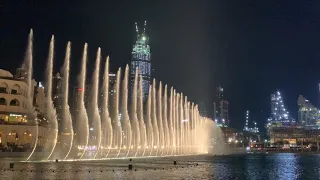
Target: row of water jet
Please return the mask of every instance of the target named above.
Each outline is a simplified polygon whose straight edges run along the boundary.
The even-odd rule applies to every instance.
[[[98,49],[95,63],[95,67],[91,81],[92,85],[90,99],[85,99],[88,87],[86,87],[87,59],[87,54],[88,44],[84,45],[78,82],[78,88],[79,98],[75,116],[71,118],[68,100],[69,94],[69,83],[71,43],[67,44],[65,60],[62,69],[63,78],[62,131],[58,139],[58,122],[56,116],[55,108],[52,101],[52,79],[54,48],[54,39],[53,35],[50,44],[46,76],[46,84],[45,88],[47,101],[47,108],[45,114],[53,130],[48,141],[44,143],[47,154],[43,159],[51,159],[55,158],[64,159],[76,158],[77,159],[95,159],[129,157],[165,156],[199,154],[208,152],[210,142],[207,140],[212,139],[212,130],[217,131],[212,120],[200,116],[198,106],[188,101],[188,98],[171,87],[169,93],[167,85],[163,86],[161,82],[157,85],[155,78],[150,86],[146,104],[143,101],[144,80],[142,76],[139,77],[139,68],[135,69],[135,75],[132,82],[132,95],[128,91],[129,69],[128,65],[125,69],[123,78],[121,78],[121,67],[116,74],[116,83],[113,89],[114,96],[111,102],[109,96],[110,89],[109,84],[109,57],[105,63],[103,82],[99,83],[101,52],[100,48]],[[32,72],[32,31],[31,31],[28,44],[27,55],[29,69],[30,79]],[[101,88],[103,96],[101,108],[99,106],[98,99]],[[57,139],[65,145],[60,148],[56,147],[57,143]],[[129,96],[132,100],[129,106],[128,104]],[[146,111],[144,114],[144,105],[146,105]],[[32,156],[34,149],[28,158]],[[86,106],[85,101],[90,105]],[[131,107],[129,114],[128,107]]]

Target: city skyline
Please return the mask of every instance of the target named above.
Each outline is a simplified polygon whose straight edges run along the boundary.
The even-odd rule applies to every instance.
[[[134,22],[143,22],[147,19],[152,51],[152,66],[155,70],[153,76],[187,94],[189,99],[199,102],[204,102],[208,114],[212,117],[212,113],[215,88],[220,84],[224,87],[226,99],[230,102],[229,113],[231,126],[242,130],[244,121],[243,113],[249,108],[251,118],[257,121],[260,130],[270,114],[270,94],[278,89],[283,93],[283,97],[286,101],[287,108],[295,120],[298,115],[297,98],[300,94],[306,96],[317,108],[319,104],[319,95],[318,86],[320,74],[316,68],[319,64],[317,51],[320,40],[320,25],[317,20],[319,14],[316,10],[317,4],[304,4],[297,2],[283,2],[276,6],[269,2],[257,2],[250,4],[238,2],[236,6],[229,3],[221,4],[214,2],[207,3],[187,1],[182,5],[176,2],[166,3],[142,1],[136,3],[128,2],[127,6],[117,3],[104,1],[87,4],[83,0],[75,4],[71,2],[66,3],[52,2],[45,4],[29,2],[12,2],[2,5],[1,17],[4,29],[0,32],[1,40],[0,44],[1,58],[4,62],[2,68],[14,73],[16,67],[21,65],[24,54],[27,34],[30,28],[34,28],[35,34],[35,58],[38,63],[35,68],[36,78],[42,81],[44,64],[48,49],[46,42],[50,39],[51,34],[56,34],[56,51],[55,58],[58,64],[54,67],[56,73],[62,64],[64,56],[64,48],[68,40],[72,41],[73,51],[80,52],[84,42],[89,42],[89,66],[93,67],[96,48],[100,46],[104,50],[102,56],[110,55],[111,62],[110,66],[111,71],[116,72],[116,67],[123,67],[130,62],[132,46],[135,41]],[[74,70],[78,68],[77,64],[80,60],[79,52],[71,57]],[[76,85],[75,75],[79,72],[71,70],[71,84]],[[295,11],[299,7],[310,10],[308,14]],[[185,71],[179,71],[183,65]],[[234,12],[227,15],[223,12]],[[109,7],[108,11],[104,10]]]

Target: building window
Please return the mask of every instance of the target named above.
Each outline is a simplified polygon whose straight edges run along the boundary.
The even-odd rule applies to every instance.
[[[19,101],[17,99],[13,99],[12,101],[11,99],[10,106],[19,106]]]
[[[11,94],[18,94],[18,91],[14,89],[12,89],[11,92]]]
[[[6,99],[4,98],[0,98],[0,105],[7,105]]]
[[[7,93],[7,90],[6,89],[8,88],[4,87],[0,87],[0,93]]]
[[[19,85],[15,84],[11,89],[11,94],[20,94],[21,90],[21,87]]]

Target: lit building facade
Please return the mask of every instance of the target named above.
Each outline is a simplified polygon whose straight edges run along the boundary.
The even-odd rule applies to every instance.
[[[282,97],[280,92],[278,90],[275,94],[271,94],[271,116],[268,120],[268,123],[287,123],[294,122],[294,119],[291,118],[288,111],[287,110],[284,105],[284,101]]]
[[[245,122],[244,129],[242,130],[246,131],[249,131],[249,125],[248,127],[249,123],[249,111],[248,110],[246,111]]]
[[[28,86],[26,82],[22,79],[18,79],[14,78],[12,74],[9,72],[4,70],[0,70],[0,123],[3,124],[27,124],[28,121],[27,118],[28,111],[27,106],[28,100],[27,96]]]
[[[306,148],[317,147],[319,150],[320,134],[320,130],[318,129],[312,129],[296,126],[288,126],[286,127],[274,127],[270,128],[269,132],[270,136],[270,143],[271,147],[285,147],[289,148],[290,147],[295,147]]]
[[[79,87],[77,86],[73,88],[72,100],[72,104],[71,111],[73,121],[73,127],[77,127],[77,121],[80,109],[81,101],[80,103],[82,93],[86,93],[84,95],[84,103],[86,108],[90,107],[89,106],[89,102],[88,98],[90,94],[91,87],[88,83],[85,88],[85,90],[83,87]]]
[[[52,89],[52,98],[54,106],[56,110],[56,112],[58,123],[58,128],[59,132],[61,132],[63,127],[62,126],[62,114],[64,94],[63,93],[63,80],[59,73],[57,73],[53,78],[52,84],[53,82]]]
[[[21,151],[30,150],[34,144],[34,143],[37,138],[36,133],[40,137],[38,141],[38,146],[42,147],[45,142],[49,141],[53,141],[52,138],[55,132],[54,130],[46,127],[45,128],[43,119],[40,119],[39,114],[37,111],[45,108],[44,96],[44,92],[43,88],[35,88],[36,84],[34,80],[32,82],[33,86],[31,96],[31,101],[35,100],[36,104],[35,109],[37,113],[38,123],[38,128],[36,128],[34,119],[30,119],[28,110],[27,105],[30,100],[28,96],[28,85],[26,81],[26,76],[25,71],[21,68],[17,69],[18,73],[14,76],[8,71],[0,69],[0,144],[1,150],[10,151]],[[40,91],[34,99],[34,91]]]
[[[220,85],[218,88],[217,86],[216,98],[214,104],[214,118],[216,123],[221,126],[229,126],[229,115],[228,111],[229,103],[227,100],[225,100],[223,96],[224,90]]]
[[[302,125],[303,126],[316,127],[320,127],[320,116],[319,109],[318,109],[312,104],[306,98],[301,95],[299,95],[297,103],[298,105],[298,123]]]
[[[136,42],[133,46],[132,52],[132,56],[130,68],[130,73],[131,95],[133,87],[136,68],[138,68],[139,72],[139,77],[142,76],[143,97],[144,100],[146,100],[148,95],[150,82],[151,82],[151,55],[149,43],[149,38],[146,33],[145,30],[146,26],[146,22],[145,20],[144,27],[144,28],[142,32],[140,32],[136,22],[136,27],[137,37]]]
[[[249,127],[249,112],[247,109],[245,119],[245,124],[243,130],[248,132],[255,133],[259,133],[259,130],[257,126],[257,122],[253,121],[253,128],[251,127]]]

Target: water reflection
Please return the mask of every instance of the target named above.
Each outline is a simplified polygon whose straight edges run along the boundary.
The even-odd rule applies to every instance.
[[[285,153],[281,154],[277,154],[273,156],[275,167],[274,171],[277,173],[269,173],[269,176],[274,178],[272,179],[288,179],[293,180],[298,179],[300,171],[299,173],[300,166],[299,168],[299,162],[300,156],[292,153]]]
[[[292,180],[299,179],[320,179],[319,166],[320,168],[320,155],[314,154],[288,154],[283,153],[279,154],[258,154],[219,156],[201,156],[179,157],[148,159],[133,159],[133,165],[136,170],[128,171],[128,160],[124,159],[103,161],[76,162],[26,163],[16,163],[13,172],[9,167],[9,161],[5,160],[0,160],[0,164],[5,163],[0,172],[0,179],[68,179],[151,179],[216,179],[229,180],[240,179],[259,180],[288,179]],[[177,166],[173,165],[174,159],[178,162]]]

